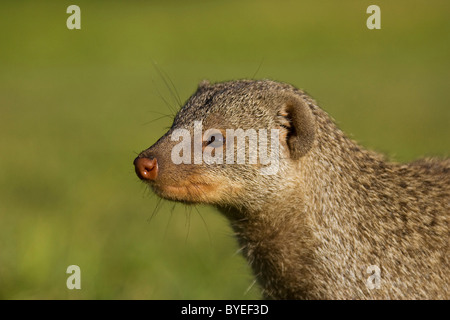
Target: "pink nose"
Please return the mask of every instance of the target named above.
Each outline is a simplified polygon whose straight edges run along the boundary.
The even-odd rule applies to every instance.
[[[134,161],[135,169],[137,176],[142,180],[153,181],[157,178],[158,172],[158,165],[156,157],[152,159],[148,158],[143,158],[137,157]]]

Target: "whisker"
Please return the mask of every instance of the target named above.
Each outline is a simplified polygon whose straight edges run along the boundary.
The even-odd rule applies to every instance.
[[[159,210],[161,206],[162,200],[162,198],[158,198],[157,204],[156,205],[150,217],[147,221],[148,222],[150,222],[152,220]]]
[[[160,69],[161,71],[164,75],[166,79],[168,79],[172,87],[173,91],[172,91],[174,94],[174,98],[177,102],[179,107],[183,106],[182,105],[181,97],[180,96],[176,87],[171,79],[168,74],[164,71]],[[170,91],[170,88],[169,89]]]
[[[264,57],[263,57],[257,69],[253,75],[251,79],[255,80],[255,78],[261,67],[264,61]]]
[[[144,125],[148,125],[154,122],[164,118],[171,118],[171,119],[173,118],[169,115],[164,115],[162,116],[157,118],[144,123],[142,124]]]
[[[187,225],[187,231],[185,241],[185,245],[187,242],[187,241],[190,231],[190,218],[192,210],[192,206],[189,206],[189,209],[191,210],[187,210],[185,211],[186,215],[186,217],[185,228]]]
[[[206,222],[204,218],[196,206],[194,206],[195,209],[199,215],[203,223],[203,224],[205,227],[208,237],[210,244],[212,244],[212,240],[211,235]]]
[[[167,223],[164,233],[164,238],[166,238],[169,226],[170,223],[173,216],[174,209],[176,205],[176,203],[174,203],[174,206],[173,204],[171,211],[170,209],[170,213]]]
[[[162,115],[171,116],[171,114],[168,114],[153,110],[149,110],[149,112],[156,113]]]
[[[164,83],[167,89],[180,108],[182,104],[181,100],[177,91],[172,81],[171,81],[169,76],[161,70],[157,63],[153,61],[153,65],[155,69]]]
[[[164,97],[159,90],[154,79],[152,77],[152,81],[154,85],[154,87],[160,99],[162,100],[169,110],[170,111],[173,118],[175,117],[176,111],[173,107]]]
[[[143,185],[142,196],[144,198],[148,198],[152,199],[154,196],[154,194],[142,180],[141,182],[142,187]]]

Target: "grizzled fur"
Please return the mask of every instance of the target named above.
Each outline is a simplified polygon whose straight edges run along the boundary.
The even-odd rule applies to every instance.
[[[188,203],[206,203],[214,205],[228,218],[242,248],[242,253],[250,264],[266,298],[277,299],[449,299],[450,268],[449,262],[450,160],[422,160],[408,164],[390,163],[379,155],[366,150],[350,139],[338,128],[330,117],[305,93],[289,85],[266,80],[260,81],[241,80],[215,84],[203,83],[176,116],[172,128],[156,144],[141,153],[139,157],[157,158],[159,168],[158,179],[149,182],[154,191],[163,198]],[[232,129],[281,129],[279,171],[274,175],[261,175],[257,164],[174,165],[170,158],[170,151],[177,142],[170,139],[170,134],[177,128],[192,129],[195,120],[203,120],[203,128]],[[369,266],[378,266],[380,273],[379,288],[368,289],[367,283],[374,271]]]

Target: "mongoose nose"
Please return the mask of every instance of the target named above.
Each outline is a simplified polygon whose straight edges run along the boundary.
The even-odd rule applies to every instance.
[[[157,177],[158,173],[158,165],[156,157],[152,159],[148,158],[143,158],[137,157],[134,161],[135,169],[137,176],[142,180],[154,181]]]

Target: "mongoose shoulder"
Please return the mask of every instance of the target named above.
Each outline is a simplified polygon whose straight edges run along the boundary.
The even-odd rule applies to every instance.
[[[409,164],[392,163],[377,153],[365,149],[347,137],[324,110],[304,92],[290,85],[267,80],[239,80],[213,84],[204,81],[177,114],[169,131],[136,158],[134,164],[138,176],[149,184],[156,194],[165,199],[187,203],[207,203],[215,206],[228,218],[246,258],[252,268],[265,298],[275,299],[449,299],[449,261],[450,160],[423,159]],[[269,161],[262,162],[263,155],[268,155]]]

